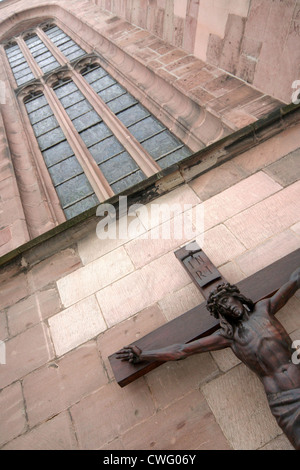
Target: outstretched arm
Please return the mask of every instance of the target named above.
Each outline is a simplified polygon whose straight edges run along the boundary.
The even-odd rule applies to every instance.
[[[198,353],[215,350],[223,349],[230,346],[231,342],[222,336],[218,330],[217,332],[211,335],[186,344],[174,344],[161,349],[145,351],[143,351],[136,346],[127,346],[117,353],[117,358],[124,361],[128,361],[134,363],[138,363],[144,361],[174,361],[184,359],[189,356]]]
[[[269,300],[270,313],[275,314],[280,310],[295,293],[300,287],[300,267],[291,274],[289,281],[282,286]]]

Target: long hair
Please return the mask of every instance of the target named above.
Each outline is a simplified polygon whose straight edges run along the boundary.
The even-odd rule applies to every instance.
[[[226,318],[226,309],[220,304],[220,300],[225,296],[231,296],[237,298],[249,311],[253,311],[254,307],[254,302],[250,299],[241,294],[237,286],[229,283],[222,283],[217,286],[214,290],[210,292],[207,302],[206,307],[209,312],[216,318],[220,320],[220,325],[222,332],[225,337],[232,338],[233,336],[233,327],[230,323]]]

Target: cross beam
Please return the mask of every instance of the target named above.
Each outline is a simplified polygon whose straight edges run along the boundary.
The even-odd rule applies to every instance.
[[[159,349],[174,343],[188,343],[192,341],[211,334],[219,328],[219,322],[212,316],[208,314],[205,303],[203,303],[162,326],[133,343],[143,350]],[[300,248],[240,282],[236,284],[241,292],[247,297],[252,299],[255,303],[272,295],[288,280],[290,275],[300,264]],[[209,292],[215,285],[225,281],[218,271],[200,248],[194,245],[194,250],[184,248],[175,252],[176,257],[180,260],[194,282],[206,299]],[[120,386],[124,387],[164,363],[162,362],[145,362],[134,364],[116,359],[116,353],[108,357],[117,382]]]

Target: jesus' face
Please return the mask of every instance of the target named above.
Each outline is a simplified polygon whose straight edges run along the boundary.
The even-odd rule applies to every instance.
[[[244,313],[244,307],[240,300],[233,296],[228,295],[224,295],[219,301],[219,303],[227,313],[225,314],[233,319],[241,319]]]

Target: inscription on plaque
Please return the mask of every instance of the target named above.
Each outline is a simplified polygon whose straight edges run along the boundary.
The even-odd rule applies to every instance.
[[[189,256],[182,261],[185,266],[192,275],[193,275],[194,279],[200,287],[205,287],[213,281],[220,279],[220,274],[203,253],[201,249],[201,251],[193,254],[194,255]]]

